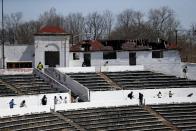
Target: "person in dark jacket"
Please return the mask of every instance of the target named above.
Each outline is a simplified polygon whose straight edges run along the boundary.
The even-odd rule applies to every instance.
[[[183,69],[183,74],[184,78],[188,79],[187,78],[187,72],[188,70],[186,65]]]
[[[157,95],[158,98],[161,98],[162,97],[162,93],[159,91]]]
[[[141,93],[139,93],[139,105],[143,105],[143,94]]]
[[[128,95],[129,98],[132,99],[134,98],[132,90]]]
[[[41,100],[42,104],[43,105],[47,105],[47,98],[45,94]]]
[[[9,103],[10,109],[15,108],[13,107],[17,104],[14,103],[14,99],[12,99]]]
[[[21,109],[22,107],[26,107],[26,101],[24,99],[20,104]]]
[[[170,90],[169,92],[169,97],[170,99],[173,95],[173,94]]]

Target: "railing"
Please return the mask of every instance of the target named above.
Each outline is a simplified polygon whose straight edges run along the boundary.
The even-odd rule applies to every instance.
[[[81,100],[85,101],[89,101],[90,96],[89,89],[73,79],[69,76],[60,72],[57,70],[53,68],[47,68],[49,69],[45,69],[45,73],[49,75],[54,78],[54,79],[58,81],[62,84],[67,86],[75,95],[78,95]]]
[[[47,74],[37,69],[34,69],[33,72],[33,74],[35,74],[41,78],[45,80],[43,81],[45,81],[51,84],[53,88],[57,89],[59,92],[67,92],[71,93],[71,92],[67,87],[56,80]]]

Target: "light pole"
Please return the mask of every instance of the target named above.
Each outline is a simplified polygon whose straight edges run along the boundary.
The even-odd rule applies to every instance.
[[[178,38],[178,33],[177,35],[178,31],[179,30],[175,30],[175,34],[176,46],[178,43],[177,42],[179,41],[177,40]]]
[[[3,0],[2,1],[2,41],[1,39],[2,45],[2,61],[3,69],[5,69],[5,62],[4,49],[4,19],[3,6]]]

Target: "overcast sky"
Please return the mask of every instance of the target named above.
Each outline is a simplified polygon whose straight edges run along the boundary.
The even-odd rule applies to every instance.
[[[132,9],[144,12],[146,14],[148,13],[149,9],[154,8],[158,8],[163,6],[167,6],[171,8],[175,11],[177,17],[180,21],[183,28],[189,28],[192,23],[196,23],[196,16],[195,12],[196,8],[196,0],[4,0],[4,14],[8,14],[16,12],[22,12],[23,14],[23,20],[34,20],[38,18],[41,13],[48,10],[53,7],[55,7],[58,13],[65,15],[71,12],[80,12],[84,14],[85,15],[89,13],[90,12],[96,11],[101,12],[105,10],[111,10],[115,15],[124,10],[132,8]]]

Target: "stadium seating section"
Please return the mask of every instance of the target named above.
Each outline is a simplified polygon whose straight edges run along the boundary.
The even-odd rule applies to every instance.
[[[11,89],[6,86],[6,85],[1,82],[0,83],[0,97],[5,96],[13,96],[17,95],[17,93]]]
[[[100,77],[98,74],[94,73],[74,73],[70,74],[66,74],[72,77],[70,78],[72,78],[88,88],[89,90],[94,91],[100,91],[113,90],[113,87],[108,83],[107,82],[107,81]]]
[[[38,131],[42,130],[47,131],[61,131],[64,129],[72,131],[76,130],[75,128],[70,125],[70,124],[62,120],[56,116],[50,113],[40,113],[38,114],[33,114],[29,115],[17,116],[10,117],[0,118],[0,130],[3,131]]]
[[[31,74],[27,75],[7,75],[1,76],[1,79],[7,83],[13,86],[18,90],[22,92],[24,94],[31,94],[48,93],[58,93],[58,90],[51,86],[50,83],[45,82],[44,80],[38,77],[33,75],[34,74]]]
[[[123,106],[121,107],[100,108],[98,108],[86,109],[69,111],[59,112],[62,114],[75,122],[85,129],[90,131],[95,130],[95,131],[100,130],[108,130],[106,131],[113,130],[122,130],[143,131],[150,131],[154,130],[165,131],[170,131],[171,129],[160,122],[157,118],[146,111],[141,107],[137,106]]]
[[[193,81],[182,78],[178,78],[174,76],[170,76],[159,73],[155,73],[150,71],[131,71],[127,72],[105,72],[106,75],[115,82],[123,89],[132,90],[137,89],[153,89],[172,88],[183,88],[196,87],[196,81]]]
[[[152,108],[169,121],[173,124],[179,128],[184,131],[196,131],[196,103],[187,104],[183,103],[185,104],[173,104],[157,105],[153,105]]]

